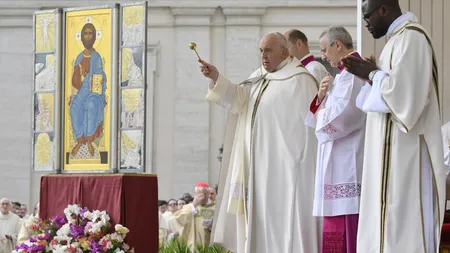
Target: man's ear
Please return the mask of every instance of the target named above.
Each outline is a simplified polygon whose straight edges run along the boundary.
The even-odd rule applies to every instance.
[[[338,40],[335,41],[335,42],[337,50],[338,51],[339,51],[343,50],[344,46],[342,42]]]
[[[299,39],[299,40],[296,41],[296,44],[298,48],[302,48],[304,45],[303,41]]]
[[[283,58],[287,57],[286,58],[290,56],[289,51],[289,49],[287,48],[282,48],[282,54]]]

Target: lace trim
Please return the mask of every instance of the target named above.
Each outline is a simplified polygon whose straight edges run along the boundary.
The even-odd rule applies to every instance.
[[[361,184],[359,183],[347,183],[349,184],[329,185],[324,185],[324,199],[328,200],[333,199],[344,198],[357,197],[361,195]]]
[[[325,125],[322,130],[325,133],[329,135],[337,132],[337,129],[335,128],[331,125],[329,125],[329,121],[327,116],[326,118],[326,115],[322,116],[324,117],[323,122],[324,120]]]

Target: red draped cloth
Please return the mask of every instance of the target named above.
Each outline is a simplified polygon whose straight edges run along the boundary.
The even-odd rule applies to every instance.
[[[129,245],[135,248],[135,253],[149,253],[158,252],[158,235],[159,231],[158,206],[158,185],[156,175],[146,174],[78,174],[74,175],[64,174],[53,174],[51,175],[45,175],[41,178],[40,199],[40,217],[46,219],[57,215],[64,216],[63,210],[70,204],[77,204],[82,207],[86,207],[90,210],[105,210],[109,215],[113,226],[118,223],[124,225],[130,230],[126,240]]]
[[[358,226],[358,214],[354,214],[352,215],[346,215],[330,217],[324,217],[323,231],[322,246],[322,253],[356,253],[357,230]]]

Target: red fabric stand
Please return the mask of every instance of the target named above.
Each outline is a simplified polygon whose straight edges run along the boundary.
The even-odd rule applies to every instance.
[[[158,252],[158,235],[159,231],[158,218],[158,185],[156,175],[144,174],[55,174],[42,176],[41,180],[40,195],[40,217],[45,219],[50,218],[56,215],[64,216],[63,210],[70,204],[77,204],[82,207],[86,207],[90,210],[106,210],[110,216],[112,225],[119,223],[127,227],[130,231],[126,240],[129,245],[134,248],[136,253],[154,253]]]

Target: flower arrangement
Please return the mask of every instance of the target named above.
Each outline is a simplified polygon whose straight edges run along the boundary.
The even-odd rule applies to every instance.
[[[130,248],[124,241],[129,230],[125,227],[119,224],[112,228],[109,215],[104,211],[96,210],[92,212],[85,208],[82,208],[77,205],[69,205],[64,211],[65,217],[56,216],[48,220],[44,220],[35,218],[27,221],[27,225],[29,229],[30,239],[20,245],[16,246],[16,249],[11,253],[103,253],[134,253],[134,249]]]

